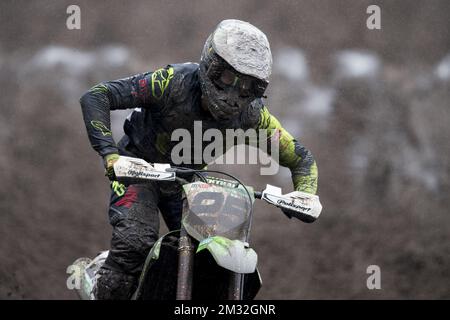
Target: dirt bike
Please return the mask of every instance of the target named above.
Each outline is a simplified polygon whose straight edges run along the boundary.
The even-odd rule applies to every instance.
[[[261,192],[256,191],[250,186],[245,185],[237,178],[224,172],[211,170],[196,170],[171,166],[167,164],[150,164],[141,159],[121,156],[114,166],[115,173],[118,181],[125,184],[144,183],[155,180],[160,181],[171,181],[182,184],[184,196],[181,229],[170,232],[162,237],[154,244],[145,261],[137,289],[134,293],[132,299],[181,300],[211,299],[216,300],[249,300],[255,297],[261,286],[261,278],[257,268],[257,254],[249,245],[249,240],[255,199],[261,199],[270,204],[289,211],[289,216],[306,217],[311,221],[318,217],[322,208],[318,196],[296,191],[283,195],[281,188],[269,185]],[[92,292],[96,279],[96,273],[106,259],[108,251],[104,251],[93,260],[81,258],[72,264],[81,268],[81,287],[77,291],[81,299],[95,299]],[[231,179],[218,178],[210,174],[224,175]],[[184,178],[189,175],[196,178],[189,181]]]

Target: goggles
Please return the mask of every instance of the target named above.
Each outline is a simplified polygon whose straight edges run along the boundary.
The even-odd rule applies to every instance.
[[[231,88],[239,91],[239,96],[243,98],[247,98],[251,97],[260,98],[264,97],[264,93],[268,85],[268,81],[257,79],[257,78],[239,73],[233,69],[222,59],[220,60],[213,60],[208,69],[206,75],[216,86],[223,90]]]

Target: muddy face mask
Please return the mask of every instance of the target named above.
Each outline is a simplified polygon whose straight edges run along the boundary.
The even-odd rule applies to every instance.
[[[217,55],[211,53],[211,60],[209,64],[200,66],[200,78],[202,87],[202,91],[208,101],[208,109],[216,120],[228,120],[235,117],[254,100],[263,96],[269,82],[250,76],[241,74],[235,70]]]

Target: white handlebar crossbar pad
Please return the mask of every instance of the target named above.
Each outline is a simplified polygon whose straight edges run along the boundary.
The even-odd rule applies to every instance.
[[[122,156],[120,156],[118,160],[114,163],[114,169],[116,176],[119,180],[127,179],[146,180],[175,181],[175,172],[168,172],[165,170],[171,166],[168,164],[160,164],[156,163],[152,165],[146,162],[145,160],[137,158]]]
[[[317,219],[320,214],[322,209],[322,206],[317,195],[313,195],[305,192],[296,191],[283,195],[281,188],[273,186],[268,184],[265,189],[262,193],[262,199],[269,203],[279,207],[290,209],[297,212],[311,216]]]

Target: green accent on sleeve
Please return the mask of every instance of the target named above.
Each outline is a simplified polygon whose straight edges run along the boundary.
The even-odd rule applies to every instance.
[[[168,69],[162,68],[157,70],[153,72],[151,78],[152,94],[157,100],[161,99],[165,91],[174,75],[174,71],[173,67],[169,67]]]
[[[97,120],[93,120],[90,122],[93,127],[97,130],[101,132],[103,136],[112,136],[112,132],[111,131],[103,122]]]
[[[259,122],[257,128],[260,129],[273,129],[273,124],[271,124],[271,115],[266,107],[263,107],[260,112],[260,117]]]
[[[101,93],[105,94],[108,93],[108,89],[106,85],[102,84],[99,84],[95,86],[90,89],[89,92],[96,93]]]
[[[258,129],[267,129],[267,136],[272,142],[278,140],[279,144],[279,161],[280,165],[290,168],[292,171],[300,166],[305,166],[306,165],[301,157],[296,152],[296,147],[295,145],[296,141],[292,135],[284,129],[278,120],[272,115],[270,113],[266,107],[261,109],[260,119],[258,125]],[[307,169],[306,167],[307,174],[293,174],[292,178],[293,180],[295,190],[315,194],[317,191],[318,172],[316,163],[312,162]]]
[[[310,174],[306,176],[300,175],[294,175],[292,178],[294,186],[295,191],[300,191],[312,194],[316,194],[317,192],[318,176],[318,171],[317,166],[315,161],[311,166],[310,169]]]
[[[295,140],[292,135],[283,128],[278,119],[271,115],[265,106],[261,111],[260,122],[259,120],[258,129],[263,129],[267,130],[267,137],[271,139],[272,141],[276,139],[279,143],[280,159],[280,164],[287,167],[291,168],[297,166],[301,159],[295,152]]]

